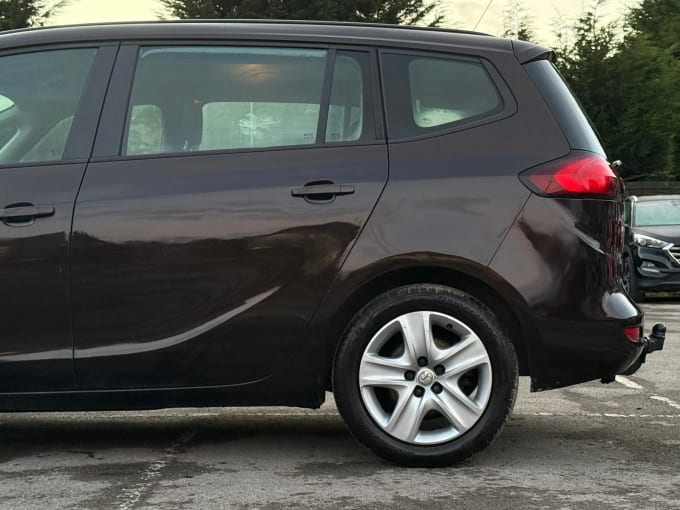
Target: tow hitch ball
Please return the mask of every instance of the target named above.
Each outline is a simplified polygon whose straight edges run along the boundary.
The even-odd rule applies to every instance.
[[[666,331],[665,325],[661,323],[658,323],[653,326],[651,335],[642,339],[644,346],[644,350],[638,359],[627,369],[620,374],[622,375],[632,375],[645,363],[647,354],[662,350],[664,346]],[[604,384],[612,383],[615,379],[615,375],[611,374],[601,378],[601,382]]]
[[[665,337],[666,333],[666,329],[665,325],[661,323],[658,323],[653,326],[651,335],[646,339],[646,348],[644,352],[649,353],[662,350],[664,346]]]

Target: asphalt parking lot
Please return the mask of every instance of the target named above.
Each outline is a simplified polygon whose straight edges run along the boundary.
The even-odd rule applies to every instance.
[[[187,409],[132,413],[65,413],[0,415],[0,508],[22,509],[41,508],[181,509],[190,508],[350,508],[354,507],[408,509],[584,508],[603,509],[680,508],[680,301],[659,300],[645,305],[648,325],[664,320],[669,331],[664,352],[653,356],[638,374],[605,386],[595,382],[552,392],[529,394],[527,380],[522,385],[516,408],[504,432],[491,448],[460,466],[446,469],[403,469],[379,461],[352,440],[330,402],[317,412],[283,408],[249,409]]]

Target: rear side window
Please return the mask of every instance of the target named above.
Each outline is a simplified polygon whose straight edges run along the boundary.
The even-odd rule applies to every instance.
[[[498,115],[504,108],[504,101],[494,81],[481,61],[467,58],[454,59],[412,55],[385,53],[382,58],[388,127],[390,139],[414,137],[480,122]]]
[[[75,116],[97,49],[66,49],[19,54],[0,57],[0,164],[11,164],[37,162],[52,162],[62,160]]]
[[[354,52],[338,53],[335,62],[335,67],[333,77],[325,138],[325,142],[347,142],[360,140],[364,134],[369,131],[365,117],[365,113],[367,113],[366,102],[369,92],[364,76],[368,74],[369,63],[367,54]]]
[[[547,59],[528,63],[524,66],[529,76],[538,89],[561,128],[569,144],[573,149],[590,151],[606,157],[605,151],[588,117],[570,89],[560,74]]]
[[[324,50],[284,48],[208,47],[183,47],[145,48],[141,50],[134,84],[128,121],[127,142],[123,153],[129,155],[202,151],[312,144],[316,143],[320,109],[328,52]]]
[[[128,116],[126,142],[123,148],[123,155],[148,155],[168,153],[214,151],[312,145],[317,143],[350,142],[376,135],[371,125],[371,114],[366,104],[368,86],[366,78],[370,66],[367,54],[359,52],[332,52],[323,49],[247,47],[175,47],[144,48],[140,52]],[[334,58],[334,65],[329,67],[329,61]]]

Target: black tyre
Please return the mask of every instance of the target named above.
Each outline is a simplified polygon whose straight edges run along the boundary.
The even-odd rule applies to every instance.
[[[420,284],[400,287],[380,295],[359,311],[348,326],[336,354],[333,376],[335,398],[339,411],[353,435],[374,453],[387,460],[406,466],[441,466],[461,461],[489,445],[502,428],[513,407],[518,383],[518,364],[511,341],[490,309],[470,295],[449,287],[429,284]]]
[[[645,298],[645,294],[639,288],[635,268],[630,256],[626,256],[624,259],[624,265],[623,269],[624,275],[624,286],[632,299],[637,302],[643,302]]]

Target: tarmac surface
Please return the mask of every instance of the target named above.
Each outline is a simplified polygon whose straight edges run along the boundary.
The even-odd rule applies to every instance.
[[[459,466],[445,469],[404,469],[380,461],[350,438],[331,400],[318,411],[284,408],[190,409],[132,412],[63,413],[0,415],[0,509],[136,509],[281,508],[476,509],[663,509],[680,507],[680,301],[656,301],[645,305],[647,327],[658,321],[666,322],[669,331],[664,352],[654,354],[637,374],[604,386],[598,382],[531,395],[523,378],[517,405],[503,433],[491,447]]]

